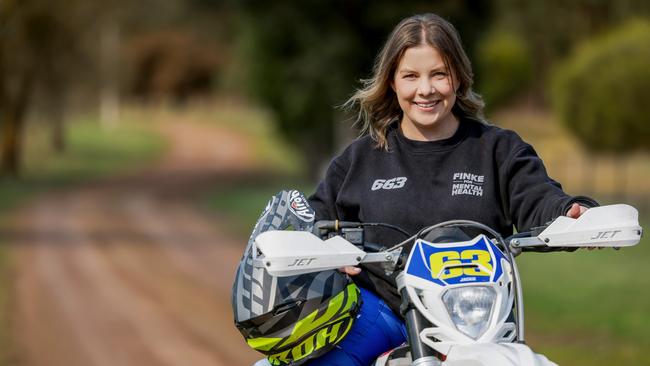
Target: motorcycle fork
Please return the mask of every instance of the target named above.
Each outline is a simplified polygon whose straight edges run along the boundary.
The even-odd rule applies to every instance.
[[[407,301],[408,297],[406,293],[406,289],[402,287],[402,298],[401,311],[405,319],[409,347],[411,352],[412,366],[433,366],[442,365],[440,360],[444,360],[444,356],[420,341],[420,332],[424,329],[430,326],[429,322],[420,314],[414,306]]]

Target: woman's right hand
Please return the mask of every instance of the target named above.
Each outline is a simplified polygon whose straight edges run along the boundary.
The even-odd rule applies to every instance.
[[[349,266],[348,267],[344,267],[339,269],[339,271],[347,274],[351,276],[353,276],[357,275],[361,272],[361,268],[357,267]]]

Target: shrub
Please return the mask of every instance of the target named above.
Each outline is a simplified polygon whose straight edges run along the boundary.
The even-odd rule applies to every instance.
[[[553,77],[551,98],[555,109],[562,122],[585,146],[594,151],[623,152],[650,148],[650,103],[646,97],[650,87],[650,22],[646,21],[636,20],[595,39],[588,41],[579,47],[574,54],[557,68]]]
[[[504,104],[528,87],[532,78],[532,64],[528,50],[524,41],[515,34],[501,31],[493,31],[481,41],[477,50],[477,75],[479,82],[479,91],[483,96],[488,107],[492,109]]]

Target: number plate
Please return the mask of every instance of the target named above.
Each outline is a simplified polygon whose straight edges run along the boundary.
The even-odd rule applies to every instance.
[[[471,282],[493,282],[500,277],[503,270],[500,260],[505,259],[504,254],[489,240],[482,234],[470,241],[455,243],[436,244],[421,240],[417,240],[410,253],[406,268],[406,273],[443,286]]]

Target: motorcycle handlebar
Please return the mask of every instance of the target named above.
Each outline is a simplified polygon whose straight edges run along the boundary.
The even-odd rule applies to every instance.
[[[332,230],[337,231],[342,228],[354,228],[362,226],[363,224],[359,222],[342,221],[336,220],[321,220],[315,222],[314,227],[314,232],[318,232],[321,230]]]
[[[375,243],[366,242],[364,236],[363,231],[366,226],[382,226],[385,224],[353,222],[355,221],[325,220],[321,220],[314,222],[313,233],[320,237],[326,237],[331,233],[339,232],[343,231],[343,235],[354,244],[372,252],[379,252],[386,249],[385,247]],[[517,248],[516,253],[521,251],[528,252],[550,252],[567,251],[572,252],[578,248],[562,247],[549,247],[543,244],[538,246],[534,246]],[[537,228],[533,228],[531,231],[517,233],[504,239],[504,242],[512,247],[512,241],[518,239],[534,237],[547,226]],[[358,229],[358,231],[354,231],[354,236],[348,237],[352,232],[344,229]]]

